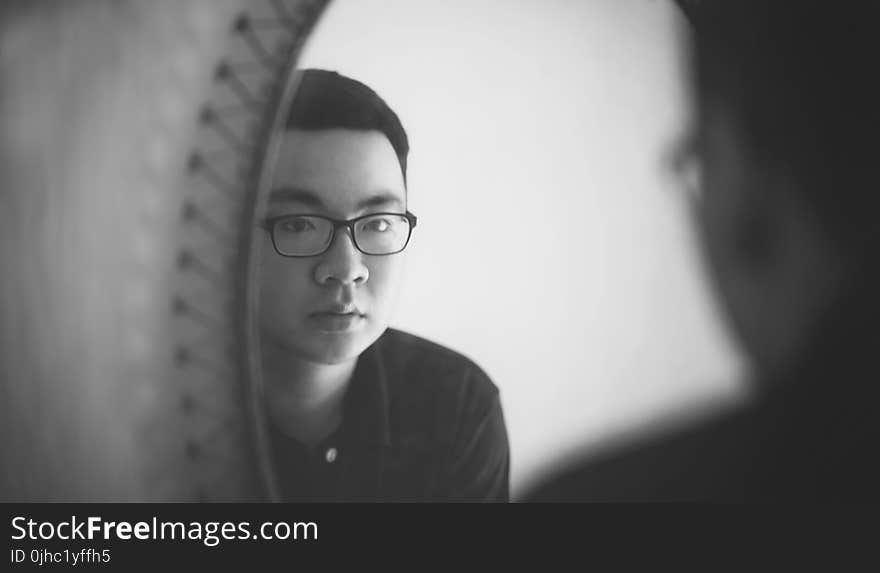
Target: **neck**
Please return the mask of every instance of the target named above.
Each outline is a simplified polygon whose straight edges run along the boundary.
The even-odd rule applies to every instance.
[[[343,401],[357,363],[357,358],[341,364],[323,364],[304,359],[287,350],[266,345],[263,350],[263,378],[267,411],[272,422],[281,432],[311,447],[332,433],[342,424]]]

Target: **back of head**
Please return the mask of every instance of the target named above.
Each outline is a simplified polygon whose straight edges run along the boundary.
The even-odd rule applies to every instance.
[[[776,0],[682,0],[696,28],[696,83],[701,102],[722,102],[740,125],[748,146],[759,160],[785,170],[795,181],[798,192],[829,238],[860,265],[874,267],[878,247],[877,196],[873,179],[874,142],[880,128],[877,107],[880,102],[876,80],[876,55],[880,51],[871,2],[840,4],[811,0],[793,3]]]
[[[332,71],[317,69],[306,69],[298,73],[299,82],[286,125],[289,130],[314,130],[345,129],[363,131],[379,131],[387,137],[397,155],[405,182],[409,145],[407,135],[397,115],[377,93],[365,84]]]

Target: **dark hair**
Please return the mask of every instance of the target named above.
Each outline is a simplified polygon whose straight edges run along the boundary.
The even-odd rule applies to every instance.
[[[286,124],[287,129],[311,130],[340,129],[379,131],[388,138],[397,156],[405,183],[409,148],[407,135],[397,115],[379,95],[365,84],[332,71],[317,69],[306,69],[298,72],[299,82]]]
[[[868,9],[871,2],[836,4],[814,0],[787,2],[776,0],[681,0],[696,28],[696,82],[701,101],[721,101],[732,110],[756,158],[783,167],[795,178],[799,191],[829,235],[847,248],[876,248],[878,221],[876,183],[874,168],[880,99],[876,87],[876,54],[880,53],[875,20]]]

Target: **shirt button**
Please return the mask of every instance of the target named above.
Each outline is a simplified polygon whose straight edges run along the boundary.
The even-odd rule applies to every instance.
[[[328,463],[333,463],[336,459],[338,455],[338,450],[332,447],[327,450],[325,454],[325,458]]]

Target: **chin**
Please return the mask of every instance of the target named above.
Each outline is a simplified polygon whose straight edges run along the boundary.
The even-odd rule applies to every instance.
[[[310,336],[310,340],[299,343],[295,343],[291,345],[302,357],[312,362],[332,365],[345,363],[355,359],[378,338],[367,332],[356,332],[354,333],[317,333]]]

